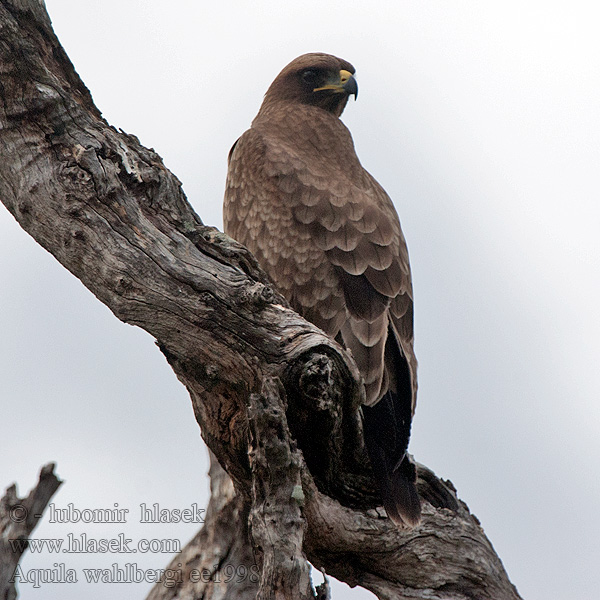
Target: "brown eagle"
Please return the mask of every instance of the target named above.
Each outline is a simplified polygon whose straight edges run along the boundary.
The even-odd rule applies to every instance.
[[[416,470],[407,453],[417,387],[417,363],[413,349],[413,298],[408,253],[396,211],[386,192],[359,162],[350,133],[340,118],[350,95],[358,95],[353,65],[332,55],[311,52],[295,59],[274,79],[250,128],[236,141],[230,152],[224,207],[224,231],[250,250],[295,310],[349,349],[362,375],[367,399],[362,409],[365,442],[388,515],[398,524],[414,526],[420,519],[420,503],[415,486]]]

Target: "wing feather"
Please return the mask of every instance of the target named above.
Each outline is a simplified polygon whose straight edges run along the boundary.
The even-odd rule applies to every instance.
[[[351,149],[346,170],[341,171],[339,157],[316,156],[313,140],[307,134],[284,137],[271,137],[273,127],[252,127],[240,138],[231,152],[224,212],[225,230],[252,251],[261,264],[269,265],[268,272],[297,311],[308,317],[334,337],[341,331],[344,342],[352,351],[369,389],[369,403],[375,402],[389,384],[383,354],[389,331],[394,333],[410,367],[411,379],[416,382],[412,343],[412,288],[406,245],[393,204],[381,186],[358,163],[348,134]]]
[[[341,339],[353,356],[364,380],[366,396],[365,435],[372,461],[382,483],[385,506],[396,521],[402,521],[403,502],[409,509],[409,523],[418,520],[419,501],[414,486],[414,467],[405,456],[416,399],[416,360],[413,349],[413,306],[411,277],[406,244],[394,206],[385,191],[358,161],[350,134],[338,117],[317,107],[292,102],[260,111],[251,128],[236,143],[230,153],[224,208],[224,231],[249,248],[294,309],[334,338]]]

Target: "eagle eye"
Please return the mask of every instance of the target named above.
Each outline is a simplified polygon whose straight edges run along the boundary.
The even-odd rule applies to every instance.
[[[310,69],[306,69],[308,70],[303,71],[301,76],[304,82],[310,85],[316,85],[316,84],[318,80],[319,76],[317,71]]]

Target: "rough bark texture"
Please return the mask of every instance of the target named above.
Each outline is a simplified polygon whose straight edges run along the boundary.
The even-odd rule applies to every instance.
[[[233,482],[214,467],[210,511],[204,529],[174,562],[214,572],[209,584],[186,580],[177,588],[156,587],[150,598],[311,598],[327,596],[327,589],[314,591],[308,579],[307,558],[316,566],[352,585],[362,585],[383,598],[515,599],[519,598],[479,524],[449,486],[421,467],[419,486],[425,502],[423,523],[413,531],[399,531],[374,509],[379,503],[364,450],[357,408],[364,393],[354,363],[337,344],[291,310],[244,248],[201,222],[188,203],[178,182],[153,151],[142,147],[135,137],[115,130],[104,121],[55,36],[41,0],[0,0],[0,199],[24,229],[88,287],[122,321],[140,326],[152,335],[180,380],[188,389],[203,438]],[[226,581],[227,565],[254,569],[256,580]]]
[[[15,571],[23,553],[23,546],[13,544],[17,542],[27,540],[41,517],[49,501],[62,482],[54,474],[55,464],[51,463],[41,468],[38,484],[31,491],[26,498],[18,498],[16,484],[11,485],[0,500],[0,600],[14,600],[18,597],[13,578]]]
[[[202,529],[170,564],[168,569],[181,570],[182,576],[174,587],[167,587],[160,582],[153,588],[146,600],[173,600],[178,598],[199,599],[247,600],[256,597],[260,580],[258,567],[254,558],[248,534],[248,504],[244,502],[241,495],[236,494],[231,480],[219,464],[214,454],[210,453],[210,473],[211,497],[207,508],[205,521]]]
[[[281,398],[282,391],[278,378],[269,378],[264,381],[262,392],[251,396],[248,411],[250,430],[249,455],[253,478],[251,510],[249,520],[255,552],[263,567],[258,595],[259,600],[270,598],[280,599],[291,598],[306,600],[314,598],[310,577],[310,569],[303,551],[303,546],[306,523],[301,508],[304,504],[304,494],[301,480],[302,468],[302,455],[296,448],[286,424],[285,408]]]

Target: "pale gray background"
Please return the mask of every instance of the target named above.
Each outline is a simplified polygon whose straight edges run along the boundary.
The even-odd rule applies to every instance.
[[[361,95],[344,113],[362,161],[395,200],[409,245],[415,286],[417,352],[420,362],[420,394],[411,447],[417,459],[452,481],[485,528],[516,586],[526,600],[596,600],[600,583],[600,523],[598,366],[600,355],[599,290],[600,48],[594,2],[451,1],[341,2],[224,1],[208,3],[179,0],[47,0],[55,30],[106,119],[155,148],[182,181],[188,197],[206,223],[220,226],[227,151],[255,115],[268,84],[291,58],[308,51],[325,51],[344,57],[356,66]],[[117,321],[87,290],[23,232],[4,209],[0,210],[0,408],[3,423],[0,444],[0,486],[18,481],[22,495],[34,484],[39,466],[53,459],[66,482],[54,500],[59,507],[102,508],[118,504],[131,510],[129,523],[115,527],[41,524],[36,537],[64,538],[68,533],[85,531],[91,537],[190,538],[197,526],[143,525],[136,521],[140,502],[180,508],[207,501],[206,455],[188,397],[147,334]],[[20,585],[23,599],[142,598],[149,586],[79,584]],[[27,555],[23,568],[51,567],[54,561],[78,570],[134,561],[141,568],[166,566],[169,555]],[[338,586],[333,598],[369,598],[371,594]]]

